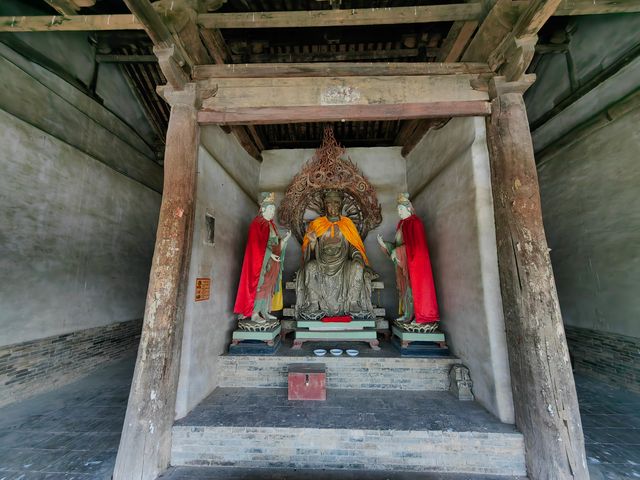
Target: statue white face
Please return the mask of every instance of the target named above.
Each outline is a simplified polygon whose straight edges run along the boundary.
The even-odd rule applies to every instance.
[[[276,211],[275,205],[270,204],[268,205],[262,209],[262,217],[269,221],[273,219],[275,215],[275,211]]]
[[[401,204],[397,206],[397,208],[398,214],[401,219],[405,219],[411,216],[411,212],[407,207],[407,206]]]

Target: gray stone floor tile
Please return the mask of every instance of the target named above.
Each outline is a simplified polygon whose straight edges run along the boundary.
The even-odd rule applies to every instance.
[[[68,385],[21,402],[0,408],[0,480],[107,480],[111,478],[120,436],[135,359],[134,352],[125,358],[106,366],[84,378]]]

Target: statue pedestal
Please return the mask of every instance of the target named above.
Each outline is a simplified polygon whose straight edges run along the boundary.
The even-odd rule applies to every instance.
[[[376,322],[374,318],[370,320],[355,320],[345,323],[337,323],[317,321],[298,321],[294,338],[293,349],[300,349],[304,342],[313,341],[326,341],[345,342],[349,341],[370,343],[369,344],[373,350],[380,350],[378,339],[377,341]]]
[[[279,335],[282,327],[278,325],[268,330],[262,331],[235,330],[232,335],[232,342],[229,348],[229,354],[246,355],[266,355],[275,354],[280,345],[280,339]]]
[[[422,357],[443,356],[449,356],[450,354],[445,342],[445,337],[443,333],[437,331],[428,333],[410,332],[405,331],[396,325],[392,325],[392,334],[393,332],[392,342],[400,352],[402,356]]]

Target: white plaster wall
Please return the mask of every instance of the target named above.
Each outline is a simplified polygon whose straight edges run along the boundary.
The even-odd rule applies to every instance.
[[[408,186],[416,212],[424,221],[431,257],[442,324],[453,352],[470,368],[476,399],[503,422],[514,423],[514,417],[498,270],[488,154],[486,143],[484,118],[453,118],[443,129],[430,131],[407,157],[407,170]]]
[[[0,345],[6,345],[134,319],[142,318],[155,236],[160,200],[159,194],[108,167],[90,156],[0,109],[0,245]],[[114,146],[111,155],[126,155],[128,151]]]
[[[218,127],[209,127],[201,131],[201,146],[199,150],[196,207],[192,254],[189,272],[180,373],[175,417],[181,418],[208,395],[218,385],[218,357],[226,352],[231,339],[231,333],[236,325],[233,310],[249,225],[257,213],[257,192],[246,193],[233,178],[241,172],[254,168],[256,181],[259,163],[248,155],[236,142],[234,137],[226,134]],[[211,298],[207,301],[195,302],[195,280],[199,277],[211,277]],[[205,242],[206,231],[205,218],[207,212],[215,217],[215,244],[211,245]],[[204,145],[214,146],[217,151],[228,155],[224,160],[216,154],[207,150]],[[221,167],[223,163],[233,170],[228,171]]]
[[[395,285],[395,275],[392,263],[382,252],[376,241],[376,236],[379,232],[387,239],[391,240],[395,234],[395,230],[398,220],[395,201],[398,192],[406,190],[406,162],[400,153],[401,147],[376,147],[372,148],[347,148],[347,154],[351,159],[363,172],[375,188],[382,207],[383,222],[378,228],[370,232],[364,242],[372,268],[380,275],[379,279],[385,283],[384,292],[374,291],[374,302],[386,308],[388,317],[397,315],[398,303]],[[259,191],[275,191],[279,205],[286,189],[305,162],[311,159],[315,151],[314,149],[282,149],[262,151],[263,161],[260,172]],[[288,245],[285,260],[284,281],[291,281],[300,266],[301,253],[300,245],[296,239],[292,238]],[[292,292],[285,292],[285,306],[291,305],[294,300]]]
[[[540,158],[538,171],[544,221],[564,323],[569,325],[636,337],[640,337],[640,299],[638,295],[640,280],[640,128],[640,109],[636,108],[596,131],[549,156]]]

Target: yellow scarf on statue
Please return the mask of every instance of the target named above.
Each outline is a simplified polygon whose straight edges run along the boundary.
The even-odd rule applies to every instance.
[[[332,222],[325,216],[314,219],[310,224],[303,240],[302,247],[304,253],[309,243],[308,233],[314,232],[318,239],[331,228],[331,237],[335,236],[335,225],[339,230],[348,242],[361,253],[366,265],[369,265],[363,242],[354,223],[347,217],[341,216],[337,222]]]

